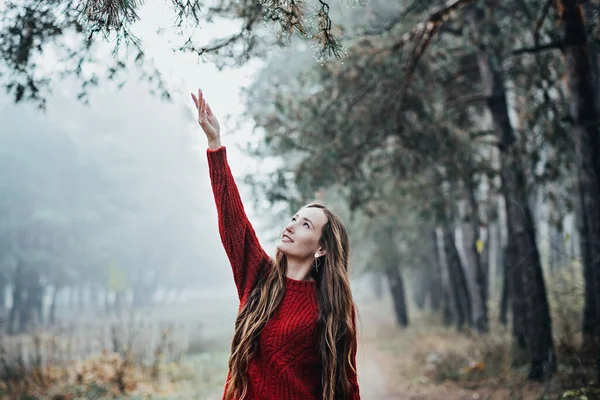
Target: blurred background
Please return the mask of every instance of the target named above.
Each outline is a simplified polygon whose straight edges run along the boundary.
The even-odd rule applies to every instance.
[[[0,399],[221,399],[238,303],[229,264],[218,235],[216,211],[208,174],[205,137],[197,122],[190,94],[201,88],[221,124],[222,140],[249,216],[266,251],[273,255],[280,231],[299,206],[315,199],[324,202],[343,217],[351,237],[351,281],[359,318],[358,370],[362,399],[600,399],[600,157],[598,87],[599,1],[563,0],[277,1],[3,0],[0,4],[0,200]]]

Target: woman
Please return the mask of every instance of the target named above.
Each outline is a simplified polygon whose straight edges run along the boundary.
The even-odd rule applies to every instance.
[[[356,340],[355,313],[347,272],[349,247],[348,238],[344,225],[338,217],[322,205],[310,204],[300,209],[283,230],[277,248],[275,259],[271,260],[262,248],[246,215],[233,177],[226,159],[226,149],[221,145],[219,124],[200,91],[192,97],[198,112],[198,121],[209,140],[207,152],[211,182],[218,212],[219,230],[224,247],[231,264],[240,302],[233,339],[227,380],[223,400],[360,400],[356,369]]]

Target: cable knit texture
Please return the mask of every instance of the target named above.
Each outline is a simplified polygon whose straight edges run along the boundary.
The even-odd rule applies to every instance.
[[[323,396],[321,381],[321,365],[318,349],[318,334],[317,329],[318,307],[316,285],[314,281],[298,281],[286,277],[286,289],[281,303],[260,334],[258,352],[248,365],[249,384],[247,400],[321,400]],[[241,307],[247,299],[262,273],[268,273],[271,265],[270,258],[261,247],[254,230],[247,217],[235,182],[227,162],[225,146],[215,150],[207,150],[211,182],[217,208],[219,230],[225,250],[231,264]],[[349,400],[360,400],[357,378],[355,373],[350,372],[349,378],[354,388],[353,394]],[[352,355],[353,365],[357,364],[355,351]]]

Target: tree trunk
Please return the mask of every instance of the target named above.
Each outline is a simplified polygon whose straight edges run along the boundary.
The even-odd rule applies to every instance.
[[[45,318],[43,302],[46,293],[47,287],[40,282],[39,274],[36,273],[37,280],[35,283],[35,291],[32,297],[32,306],[34,311],[34,315],[36,318],[36,323],[43,325],[45,322]]]
[[[413,299],[417,309],[421,311],[425,309],[429,283],[425,274],[422,270],[420,270],[415,272],[412,279],[413,283]]]
[[[6,293],[7,281],[7,277],[5,272],[0,272],[0,310],[3,310],[6,306],[5,297]]]
[[[19,324],[19,332],[23,332],[32,326],[31,325],[37,326],[43,322],[43,300],[45,288],[40,281],[40,275],[37,269],[33,268],[25,268],[23,275],[23,280],[22,287],[27,296],[21,305]]]
[[[86,308],[85,305],[85,301],[84,296],[85,292],[85,288],[83,285],[79,285],[78,284],[76,294],[77,292],[76,299],[76,310],[79,312],[84,312]]]
[[[507,295],[511,305],[512,315],[512,336],[513,340],[512,347],[512,366],[515,367],[523,365],[530,361],[528,343],[528,305],[525,297],[524,288],[523,276],[520,272],[516,260],[517,253],[513,246],[513,241],[509,239],[504,256],[507,279]]]
[[[502,278],[502,285],[500,301],[500,307],[499,320],[502,325],[507,326],[508,324],[508,313],[509,291],[509,266],[506,261],[509,257],[504,257],[505,262],[502,267],[503,271]],[[507,252],[506,248],[504,251]]]
[[[56,323],[56,309],[57,305],[58,297],[59,294],[61,289],[57,287],[54,287],[54,290],[52,296],[49,312],[48,318],[48,322],[52,325]]]
[[[522,279],[527,307],[527,342],[530,358],[529,380],[548,380],[556,370],[556,358],[552,336],[552,324],[540,259],[535,238],[535,228],[531,210],[528,201],[525,176],[517,150],[513,145],[515,137],[509,117],[501,58],[493,50],[481,43],[478,64],[483,85],[488,98],[488,107],[491,114],[501,153],[500,161],[501,165],[502,190],[505,198],[509,247],[511,255],[511,283]],[[491,18],[486,21],[484,9],[476,8],[472,14],[474,25],[480,34],[484,33],[484,29],[498,29],[491,23]],[[515,294],[516,288],[511,286],[510,291],[513,299],[518,298]],[[513,313],[519,314],[519,310],[513,309]]]
[[[404,288],[403,279],[398,267],[394,265],[395,266],[388,266],[385,270],[389,286],[391,296],[393,301],[394,309],[397,321],[400,326],[405,327],[409,324]]]
[[[21,311],[23,303],[23,269],[22,262],[18,259],[15,271],[15,275],[12,287],[12,305],[9,317],[8,326],[8,333],[11,335],[17,333],[18,327],[19,316],[21,315]]]
[[[533,380],[548,380],[556,370],[556,359],[552,335],[552,325],[546,291],[540,259],[535,238],[535,228],[526,193],[526,185],[524,173],[514,148],[503,156],[502,179],[503,192],[506,198],[506,207],[509,247],[511,251],[511,286],[510,291],[513,298],[517,298],[518,286],[522,284],[527,313],[527,343],[530,354],[530,365],[529,378]],[[514,308],[519,301],[515,299],[513,303],[513,313],[518,314],[523,311]]]
[[[592,351],[595,347],[596,296],[594,289],[594,268],[592,260],[592,245],[588,240],[589,236],[588,231],[588,221],[584,214],[584,207],[583,200],[585,196],[582,192],[581,184],[579,187],[579,206],[577,212],[578,229],[580,234],[580,243],[582,258],[585,291],[584,292],[584,305],[582,326],[583,340],[583,350],[586,352]]]
[[[481,240],[480,233],[481,221],[479,215],[479,207],[477,203],[475,191],[475,185],[473,173],[470,173],[466,180],[467,190],[467,195],[469,207],[468,222],[473,238],[464,249],[470,253],[469,258],[473,264],[473,271],[475,283],[475,292],[472,297],[473,299],[473,323],[478,332],[487,332],[489,329],[489,325],[487,305],[488,295],[487,283],[488,283],[484,265],[481,255],[477,248],[477,241]]]
[[[501,277],[505,276],[505,272],[504,268],[505,264],[505,244],[503,243],[500,224],[499,222],[495,222],[490,225],[490,247],[494,246],[494,256],[493,261],[495,268],[495,277]]]
[[[461,330],[465,324],[469,325],[472,321],[471,308],[471,298],[465,272],[456,247],[454,235],[454,230],[448,226],[444,226],[443,231],[444,247],[446,258],[450,285],[456,317],[456,325],[457,329]]]
[[[453,312],[453,303],[451,293],[451,286],[445,253],[443,242],[443,237],[438,237],[437,229],[432,229],[431,234],[431,239],[438,263],[438,274],[440,278],[441,285],[442,317],[442,321],[445,326],[450,326],[454,321],[455,316]]]
[[[438,248],[437,234],[434,228],[426,234],[426,238],[429,242],[430,258],[433,265],[431,276],[427,279],[428,283],[430,301],[431,311],[438,312],[442,310],[444,302],[444,295],[447,290],[443,284],[443,269],[442,262]]]
[[[560,242],[562,242],[561,237],[559,230],[550,224],[548,228],[548,232],[549,240],[550,244],[548,252],[548,265],[550,273],[553,274],[560,267],[562,262],[563,262],[564,258],[560,251]]]
[[[600,141],[597,125],[599,117],[595,82],[584,23],[581,9],[576,0],[559,0],[557,4],[561,13],[560,17],[564,31],[564,50],[566,74],[570,98],[570,113],[574,123],[576,139],[576,152],[578,164],[578,180],[581,210],[581,218],[585,221],[579,226],[586,231],[580,232],[586,282],[586,304],[588,320],[584,322],[584,329],[592,330],[595,338],[594,343],[596,348],[597,378],[600,382]],[[592,316],[593,307],[595,312]],[[589,320],[593,317],[594,321]]]
[[[111,308],[110,296],[111,292],[109,289],[105,289],[104,298],[104,308],[105,314],[110,315],[112,311]]]

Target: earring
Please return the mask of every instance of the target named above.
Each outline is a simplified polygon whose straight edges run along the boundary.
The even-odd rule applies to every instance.
[[[316,272],[318,273],[319,265],[318,266],[319,262],[318,258],[315,254],[315,259],[314,257],[312,265]]]

